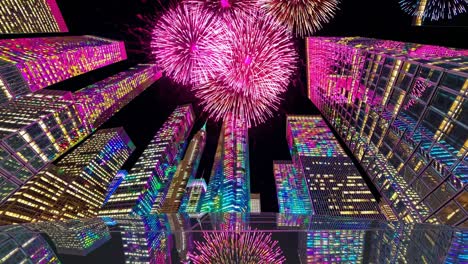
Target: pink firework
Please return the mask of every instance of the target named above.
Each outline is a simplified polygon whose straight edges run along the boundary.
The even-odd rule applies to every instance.
[[[228,41],[226,27],[224,23],[213,14],[203,9],[193,5],[179,4],[164,14],[158,21],[152,33],[152,39],[151,44],[152,52],[158,64],[166,73],[170,77],[175,81],[185,85],[204,82],[214,77],[221,67]]]
[[[214,13],[228,21],[235,17],[247,15],[255,9],[258,8],[258,0],[184,0],[188,3],[196,5],[201,7],[213,13]]]
[[[303,36],[310,35],[321,29],[325,23],[327,23],[334,17],[335,13],[338,8],[339,0],[259,0],[260,6],[266,10],[268,14],[276,18],[280,21],[288,25],[290,29],[294,31],[297,36]]]
[[[246,121],[248,126],[260,124],[267,120],[267,118],[273,116],[273,111],[277,110],[280,102],[279,96],[275,94],[269,94],[263,93],[256,97],[245,95],[241,92],[237,91],[222,81],[219,80],[215,81],[213,80],[195,88],[195,94],[199,99],[204,111],[208,113],[210,117],[216,120],[220,120],[232,115]]]
[[[234,263],[239,264],[256,263],[260,264],[281,263],[285,263],[285,258],[281,249],[276,241],[272,240],[272,234],[270,233],[249,230],[245,230],[241,232],[230,231],[218,232],[204,232],[203,237],[205,241],[200,242],[194,241],[196,247],[194,252],[189,252],[188,257],[194,264],[217,263],[222,263],[227,264]]]
[[[249,18],[243,19],[232,19],[228,25],[230,35],[229,50],[224,61],[223,69],[223,73],[220,77],[229,87],[238,93],[255,99],[267,96],[276,95],[286,90],[288,84],[292,75],[296,68],[296,59],[297,57],[289,31],[284,27],[279,24],[269,16],[260,16],[258,12],[254,12]]]

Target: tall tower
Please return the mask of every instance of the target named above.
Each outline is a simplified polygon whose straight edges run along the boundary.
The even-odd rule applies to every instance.
[[[67,27],[55,0],[30,0],[26,1],[20,0],[2,0],[2,7],[0,10],[0,34],[11,34],[34,33],[68,32]]]
[[[136,214],[143,215],[149,214],[153,206],[157,202],[161,203],[165,200],[157,201],[157,197],[165,197],[168,188],[166,188],[172,179],[176,168],[181,159],[191,130],[194,122],[194,114],[191,104],[177,107],[153,138],[136,163],[130,171],[124,182],[120,184],[108,201],[106,205],[100,210],[100,215],[110,216]]]
[[[0,106],[0,154],[1,158],[0,163],[0,201],[3,200],[26,181],[51,162],[85,137],[88,133],[84,127],[72,100],[71,92],[44,90],[22,97],[4,104]]]
[[[91,130],[97,129],[101,125],[157,80],[161,77],[161,72],[156,65],[150,64],[140,64],[136,66],[84,88],[74,93],[73,96],[82,117],[87,123],[87,127]]]
[[[202,178],[200,179],[189,179],[185,192],[185,194],[182,200],[179,210],[180,213],[200,213],[202,209],[202,206],[207,189],[207,185],[204,179]]]
[[[305,177],[313,214],[319,215],[340,216],[347,216],[367,218],[385,219],[379,210],[378,204],[361,176],[349,157],[345,153],[323,119],[319,116],[287,116],[287,139],[294,165],[300,177]]]
[[[60,37],[22,38],[16,39],[6,39],[0,40],[0,103],[2,103],[27,93],[34,92],[51,85],[110,64],[127,59],[124,43],[122,42],[91,36],[63,36]]]
[[[291,161],[273,161],[273,170],[275,178],[277,194],[279,209],[279,213],[288,214],[308,214],[312,213],[312,206],[309,197],[307,184],[303,175],[297,173],[297,170]]]
[[[248,137],[248,128],[245,122],[239,119],[229,117],[224,120],[219,140],[209,184],[202,210],[204,212],[250,212],[250,177],[249,160]]]
[[[199,132],[198,131],[190,142],[184,157],[177,167],[177,169],[173,178],[169,185],[165,200],[161,207],[155,204],[152,211],[154,213],[177,213],[181,204],[181,201],[185,194],[187,182],[195,178],[198,167],[206,142],[206,123]]]
[[[118,170],[128,158],[135,148],[125,131],[121,128],[116,128],[99,130],[81,145],[69,153],[54,166],[51,166],[37,174],[3,203],[0,212],[0,223],[45,221],[77,218],[96,217],[99,208],[103,205],[108,187]]]
[[[468,164],[465,157],[468,149],[468,124],[465,108],[467,98],[468,82],[463,62],[468,54],[468,50],[460,50],[442,47],[382,40],[354,37],[350,38],[307,38],[309,70],[309,97],[331,124],[362,166],[388,205],[399,219],[409,222],[423,222],[462,225],[468,220],[468,214],[464,201],[468,194],[466,187],[468,182]]]

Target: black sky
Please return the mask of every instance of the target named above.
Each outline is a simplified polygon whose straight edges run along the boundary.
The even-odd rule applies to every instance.
[[[90,34],[126,41],[129,60],[72,79],[54,86],[54,89],[76,90],[125,69],[130,66],[148,59],[144,52],[144,36],[141,40],[128,32],[138,29],[150,29],[151,25],[137,17],[150,17],[169,1],[133,0],[82,0],[78,1],[58,0],[58,4],[70,31],[70,35]],[[401,11],[396,0],[343,0],[338,13],[333,21],[317,34],[324,36],[362,36],[411,42],[435,44],[463,48],[468,47],[464,37],[468,35],[468,20],[466,15],[449,23],[422,27],[411,27],[411,18]],[[318,114],[317,109],[307,100],[305,85],[305,61],[303,40],[297,39],[297,48],[301,59],[299,63],[300,70],[284,96],[284,100],[274,118],[259,126],[251,129],[249,133],[251,176],[252,192],[261,192],[263,211],[278,211],[272,167],[272,160],[291,159],[285,137],[285,114]],[[124,167],[130,168],[153,136],[177,105],[189,103],[193,103],[198,117],[193,134],[197,131],[206,120],[206,115],[201,113],[194,97],[187,89],[174,83],[167,78],[162,78],[144,92],[107,122],[104,127],[123,126],[137,147],[137,149]],[[220,124],[210,120],[207,128],[208,140],[199,170],[199,177],[203,176],[208,179],[220,129]]]

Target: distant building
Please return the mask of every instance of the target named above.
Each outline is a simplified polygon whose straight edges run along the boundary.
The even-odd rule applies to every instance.
[[[50,166],[36,175],[5,201],[1,204],[0,215],[0,223],[14,223],[59,220],[75,218],[86,218],[95,217],[104,202],[108,188],[118,170],[128,158],[135,148],[135,147],[122,127],[118,128],[104,129],[98,131],[82,144],[65,156],[54,166]]]
[[[202,212],[241,212],[245,213],[250,211],[250,175],[248,137],[248,129],[247,125],[244,121],[230,117],[223,120],[223,125],[218,142],[213,168],[202,208]]]
[[[0,105],[0,154],[1,158],[0,163],[0,201],[5,199],[15,190],[39,171],[56,159],[84,138],[88,134],[75,106],[70,92],[47,90],[42,90],[33,94],[29,94],[4,104]]]
[[[304,177],[307,185],[308,193],[312,208],[312,213],[316,215],[339,216],[343,216],[380,219],[386,219],[380,212],[376,200],[352,161],[346,154],[323,119],[319,116],[300,116],[288,115],[287,120],[286,131],[288,143],[295,168],[297,169],[298,177]]]
[[[22,38],[14,39],[0,39],[0,104],[31,92],[35,92],[43,88],[82,74],[126,59],[127,58],[124,43],[119,41],[115,41],[98,37],[90,36],[63,36],[59,37]]]
[[[0,17],[2,18],[0,21],[0,34],[12,34],[37,33],[68,32],[68,29],[55,0],[2,0],[2,8],[0,8]]]
[[[465,201],[468,194],[468,165],[466,158],[468,147],[468,123],[465,110],[468,87],[468,76],[466,70],[466,61],[468,50],[453,49],[444,47],[356,37],[344,38],[307,38],[307,50],[309,66],[309,98],[319,109],[354,155],[398,219],[413,222],[439,223],[453,225],[464,225],[468,218]]]
[[[124,182],[120,184],[108,201],[106,205],[101,209],[99,215],[104,216],[113,216],[134,214],[145,215],[150,213],[155,203],[162,204],[167,193],[169,185],[172,179],[184,152],[190,132],[194,123],[195,116],[191,105],[184,105],[176,108],[153,138],[133,167],[130,171]]]
[[[195,178],[198,167],[206,142],[206,126],[203,126],[202,129],[195,134],[188,147],[183,159],[179,164],[172,180],[168,185],[168,190],[163,204],[154,204],[152,212],[155,213],[178,213],[183,198],[185,194],[188,181],[192,180]]]
[[[261,204],[260,193],[252,193],[250,199],[250,212],[255,213],[260,213],[261,211]]]

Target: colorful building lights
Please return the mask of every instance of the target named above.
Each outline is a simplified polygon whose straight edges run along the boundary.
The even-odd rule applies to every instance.
[[[4,0],[0,9],[0,17],[2,18],[0,21],[0,34],[11,34],[34,33],[68,32],[67,27],[55,0],[30,0],[26,1],[20,0]]]
[[[123,128],[101,129],[58,162],[55,167],[51,165],[37,174],[11,196],[2,203],[0,211],[0,223],[9,223],[59,220],[75,218],[84,218],[95,217],[98,211],[104,202],[108,188],[116,173],[133,151],[135,147]]]
[[[136,163],[130,171],[124,182],[120,184],[105,206],[101,209],[99,214],[103,216],[110,216],[136,214],[143,215],[149,214],[154,205],[157,207],[163,203],[168,191],[168,187],[174,175],[176,166],[180,161],[187,143],[187,139],[192,128],[195,116],[191,104],[177,107],[154,137]]]
[[[51,85],[70,78],[125,59],[126,55],[124,43],[120,42],[92,36],[67,36],[63,37],[53,37],[6,39],[0,40],[0,90],[0,103],[10,100],[23,94],[36,91]]]
[[[353,37],[348,38],[307,38],[309,70],[309,97],[331,123],[362,165],[396,216],[409,222],[419,222],[442,223],[460,225],[467,220],[468,214],[462,201],[468,194],[464,188],[468,182],[468,166],[464,157],[468,151],[466,121],[463,116],[468,86],[467,76],[464,69],[468,51],[435,46]],[[349,80],[345,85],[336,80],[344,78]],[[348,99],[336,101],[336,95]]]

